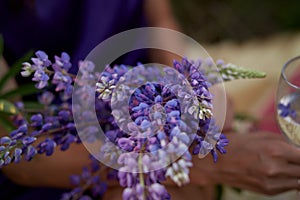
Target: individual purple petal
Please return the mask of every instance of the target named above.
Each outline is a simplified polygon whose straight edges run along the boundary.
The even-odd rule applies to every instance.
[[[42,127],[42,131],[46,132],[47,131],[51,129],[53,125],[54,124],[47,122],[49,123],[45,123]]]
[[[32,146],[30,146],[32,145],[28,146],[26,151],[25,154],[25,160],[29,161],[37,154],[37,150]]]
[[[31,126],[38,127],[36,126],[41,126],[43,123],[43,116],[40,114],[34,114],[36,115],[32,115],[30,119],[31,123],[32,121]]]
[[[216,61],[216,65],[224,66],[223,65],[225,64],[224,60],[219,59]]]
[[[40,50],[35,53],[35,54],[38,58],[39,60],[40,58],[41,62],[42,60],[45,66],[46,67],[50,66],[51,62],[48,60],[48,56],[44,51],[40,51]]]
[[[46,105],[50,105],[52,102],[54,98],[54,97],[53,93],[49,92],[50,91],[46,91],[41,94],[43,95],[40,95],[38,99],[41,104]]]
[[[212,150],[211,153],[213,157],[214,162],[216,163],[218,159],[218,156],[216,151],[214,150]]]
[[[135,142],[128,138],[120,138],[118,141],[118,146],[122,149],[126,151],[132,151],[134,147],[135,143]]]
[[[54,149],[56,146],[55,140],[54,142],[52,139],[48,138],[42,142],[38,145],[38,153],[43,154],[41,153],[46,153],[47,156],[49,156],[53,154],[54,150]]]
[[[22,124],[24,125],[21,125],[18,129],[19,132],[24,132],[25,134],[28,130],[28,128],[27,124]]]
[[[156,198],[163,199],[167,196],[168,196],[168,194],[164,186],[158,183],[155,183],[151,185],[149,189],[150,196],[152,196],[155,200]]]
[[[142,196],[144,193],[144,188],[145,190],[144,186],[140,185],[142,184],[137,184],[135,189],[137,196]]]
[[[59,116],[60,116],[62,120],[67,121],[69,121],[71,117],[71,112],[67,110],[63,110],[59,112],[58,115]]]
[[[23,137],[23,136],[27,134],[28,128],[27,124],[22,124],[24,125],[21,125],[18,129],[11,132],[10,135],[11,139],[19,139]]]
[[[22,143],[26,146],[31,144],[35,141],[36,141],[37,138],[35,137],[26,136],[22,139]]]
[[[76,175],[71,175],[70,177],[70,181],[72,185],[76,186],[80,185],[81,180],[80,176]]]
[[[3,144],[7,145],[10,145],[12,141],[10,137],[5,136],[1,138],[0,141],[0,145],[5,145]]]
[[[34,81],[39,82],[35,85],[37,89],[41,89],[47,86],[48,84],[49,77],[45,72],[41,70],[37,70],[36,72],[35,70],[34,77],[31,79]]]
[[[17,147],[14,151],[14,161],[15,163],[19,163],[21,159],[22,149],[18,148]]]
[[[133,198],[134,198],[134,190],[131,188],[128,188],[124,189],[122,196],[123,198],[123,200],[129,200]]]
[[[79,68],[80,72],[84,74],[85,73],[89,72],[93,72],[95,67],[95,66],[92,62],[88,61],[80,61],[79,64]]]
[[[91,174],[88,168],[87,167],[83,167],[82,173],[81,176],[83,179],[87,179],[90,178]]]
[[[17,103],[16,101],[15,106],[20,110],[24,109],[24,103],[20,101],[18,102]]]
[[[46,155],[49,156],[53,154],[54,150],[55,146],[56,148],[56,144],[53,140],[49,139],[46,139],[46,141],[47,145],[45,147]]]
[[[193,150],[193,154],[196,155],[198,155],[200,152],[201,146],[201,142],[199,143],[198,144],[194,146]]]
[[[63,151],[67,150],[69,147],[71,143],[76,142],[76,138],[75,136],[71,134],[67,134],[65,137],[65,138],[62,143],[62,145],[60,149]]]
[[[66,71],[68,71],[71,67],[72,66],[70,62],[70,57],[67,53],[63,52],[61,55],[61,57],[55,56],[55,63],[52,65],[53,69],[57,71],[58,70],[62,70],[62,69]]]

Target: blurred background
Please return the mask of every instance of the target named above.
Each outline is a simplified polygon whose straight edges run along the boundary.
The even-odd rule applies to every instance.
[[[281,68],[287,60],[300,54],[300,0],[289,0],[285,1],[277,0],[254,0],[250,1],[230,0],[191,0],[187,1],[175,0],[171,0],[175,16],[181,27],[183,32],[198,41],[208,52],[215,59],[221,59],[245,67],[265,71],[268,77],[263,80],[243,80],[226,83],[226,88],[228,92],[233,98],[237,111],[250,113],[258,116],[261,114],[268,103],[274,97]]]
[[[249,1],[233,0],[191,0],[187,1],[177,0],[172,0],[172,2],[174,13],[183,30],[192,37],[198,41],[216,43],[225,40],[234,40],[240,42],[254,38],[262,38],[279,32],[294,31],[300,28],[300,0],[289,0],[285,1],[279,0],[253,0]]]
[[[282,66],[291,58],[300,55],[300,0],[253,0],[249,1],[233,0],[192,0],[186,1],[176,0],[172,0],[173,11],[184,33],[190,36],[201,44],[215,60],[220,59],[248,68],[259,70],[267,73],[267,78],[260,80],[239,80],[224,84],[227,92],[231,97],[234,103],[236,112],[243,113],[265,121],[268,127],[271,125],[276,128],[275,120],[275,116],[268,112],[274,107],[273,102],[276,96],[277,84]],[[297,199],[296,192],[289,192],[274,196],[268,196],[260,195],[247,191],[237,192],[231,188],[225,187],[222,200],[290,200]],[[191,49],[191,55],[197,50]]]

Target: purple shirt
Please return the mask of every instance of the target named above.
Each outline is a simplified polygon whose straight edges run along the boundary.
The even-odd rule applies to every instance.
[[[143,0],[131,0],[129,1],[119,0],[49,0],[0,0],[0,33],[4,36],[5,46],[4,55],[9,64],[22,56],[31,49],[36,50],[45,50],[50,56],[65,51],[72,55],[73,61],[77,61],[84,58],[94,47],[102,41],[115,34],[130,29],[145,26],[145,19],[143,13]],[[27,2],[36,2],[34,3],[26,3]]]

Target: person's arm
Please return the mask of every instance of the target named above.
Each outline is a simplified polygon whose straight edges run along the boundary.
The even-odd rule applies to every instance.
[[[153,27],[157,27],[171,29],[171,30],[180,31],[179,25],[177,23],[172,12],[172,9],[169,0],[144,0],[144,12],[149,26]],[[155,49],[151,49],[149,52],[150,57],[152,62],[162,63],[167,65],[172,66],[174,58],[175,59],[180,60],[181,58],[177,55],[173,53],[161,50]],[[179,41],[172,38],[169,34],[167,38],[164,33],[155,38],[153,38],[158,40],[162,43],[166,43],[166,45],[170,45],[170,43],[179,47],[177,48],[181,48],[182,44],[183,41]]]
[[[85,147],[81,144],[71,144],[69,149],[66,151],[61,151],[57,148],[52,156],[38,155],[34,157],[32,161],[28,162],[27,161],[23,161],[19,163],[14,163],[9,165],[2,168],[2,171],[6,174],[9,179],[18,184],[26,186],[35,187],[48,187],[69,188],[71,187],[69,177],[73,174],[80,174],[83,166],[87,166],[90,162],[88,153]]]
[[[173,15],[169,0],[145,0],[144,7],[146,16],[148,21],[151,26],[158,27],[162,27],[171,29],[175,30],[179,30],[179,27]]]

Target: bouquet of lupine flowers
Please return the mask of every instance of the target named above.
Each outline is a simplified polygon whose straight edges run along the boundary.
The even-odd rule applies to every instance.
[[[67,53],[62,53],[60,57],[56,55],[54,62],[49,60],[47,54],[42,51],[37,51],[36,56],[29,62],[23,63],[22,76],[27,77],[31,76],[39,92],[38,99],[43,109],[29,110],[20,102],[15,103],[16,112],[10,116],[17,128],[8,135],[0,139],[0,167],[7,165],[13,162],[17,163],[23,160],[30,161],[38,154],[52,155],[57,147],[63,151],[67,150],[71,143],[83,143],[91,153],[91,164],[84,168],[81,175],[72,175],[70,179],[75,188],[61,197],[65,200],[74,199],[84,200],[102,196],[107,188],[105,181],[100,179],[99,172],[108,165],[107,179],[116,179],[124,189],[122,199],[171,199],[162,182],[168,177],[179,186],[189,183],[189,169],[192,165],[192,154],[202,157],[210,153],[217,162],[217,151],[222,154],[226,152],[224,148],[229,142],[223,134],[214,119],[212,111],[212,102],[213,96],[209,90],[211,86],[224,80],[226,81],[241,78],[260,78],[266,76],[262,73],[244,69],[231,64],[226,64],[222,61],[217,61],[215,70],[211,67],[215,63],[210,59],[191,61],[184,57],[181,61],[174,61],[174,67],[160,67],[153,65],[148,66],[140,64],[134,67],[122,65],[112,67],[108,66],[101,72],[96,72],[94,64],[88,61],[79,61],[79,70],[77,76],[68,72],[71,68],[70,58]]]

